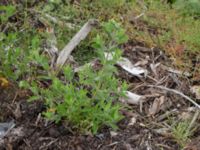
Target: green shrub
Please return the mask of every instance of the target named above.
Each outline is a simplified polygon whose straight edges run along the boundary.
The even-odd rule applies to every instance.
[[[11,32],[7,34],[1,33],[0,46],[0,74],[9,78],[10,79],[14,80],[14,81],[27,74],[31,74],[31,62],[35,60],[32,58],[33,54],[35,51],[39,51],[40,41],[39,37],[35,34],[26,32],[26,33],[15,32]]]
[[[0,20],[1,24],[0,29],[2,31],[0,34],[0,75],[7,77],[10,80],[16,81],[23,78],[24,76],[28,75],[32,75],[33,70],[31,63],[35,61],[33,57],[34,53],[40,50],[41,42],[40,35],[33,29],[32,28],[20,30],[19,27],[14,26],[16,24],[11,18],[17,13],[17,9],[15,6],[9,5],[7,6],[0,6],[1,15],[0,16]],[[19,23],[21,27],[24,25],[28,22],[27,18],[24,17],[25,13],[21,16],[24,20],[23,24],[20,23],[22,22],[17,22],[18,25]]]
[[[117,101],[119,97],[124,96],[124,92],[127,84],[123,84],[113,75],[116,71],[114,64],[119,60],[121,55],[121,50],[117,47],[122,43],[126,42],[127,38],[124,31],[116,22],[112,20],[110,22],[103,24],[103,28],[106,34],[103,35],[104,39],[100,34],[94,39],[93,46],[98,54],[101,67],[96,70],[90,65],[84,67],[78,74],[78,79],[74,77],[74,72],[70,66],[66,66],[63,70],[64,80],[61,80],[57,77],[52,74],[47,75],[42,77],[43,79],[47,79],[51,80],[52,84],[47,88],[39,87],[38,82],[32,81],[30,84],[26,82],[21,82],[21,87],[25,87],[30,89],[34,95],[29,100],[36,100],[40,99],[43,100],[47,108],[46,112],[43,113],[46,118],[53,121],[58,122],[65,120],[73,126],[71,127],[77,129],[83,132],[91,132],[95,134],[102,126],[108,126],[117,129],[116,123],[123,118],[119,111],[121,107]],[[104,52],[113,53],[113,58],[108,60],[104,54]],[[39,64],[44,64],[41,60]],[[122,86],[119,91],[120,84],[122,84]]]

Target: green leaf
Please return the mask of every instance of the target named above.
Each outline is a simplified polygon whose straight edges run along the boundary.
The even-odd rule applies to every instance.
[[[15,6],[9,5],[5,6],[1,5],[3,6],[0,6],[0,11],[4,12],[2,14],[1,12],[0,21],[6,22],[4,21],[7,21],[9,17],[13,16],[16,11],[16,10]]]
[[[65,77],[68,81],[71,81],[74,77],[74,73],[72,69],[68,64],[67,66],[63,68],[63,70]]]
[[[28,82],[23,80],[24,81],[20,81],[19,83],[19,87],[22,88],[29,88],[29,86],[30,86]]]
[[[27,99],[29,100],[27,101],[31,102],[37,100],[41,99],[40,98],[40,96],[33,96]]]

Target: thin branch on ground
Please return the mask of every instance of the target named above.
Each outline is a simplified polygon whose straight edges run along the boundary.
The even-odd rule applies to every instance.
[[[199,116],[200,112],[200,110],[196,110],[196,111],[192,119],[188,128],[188,130],[191,130],[193,127],[195,123]]]
[[[199,109],[200,109],[200,105],[193,100],[189,97],[179,91],[172,89],[162,86],[148,85],[146,86],[150,87],[157,88],[168,91],[169,92],[175,93],[175,94],[179,95],[189,101],[193,104]]]

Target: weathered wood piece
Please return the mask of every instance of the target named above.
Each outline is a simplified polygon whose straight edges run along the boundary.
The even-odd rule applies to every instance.
[[[85,39],[94,26],[98,24],[98,22],[96,20],[92,19],[90,20],[86,23],[84,25],[79,31],[70,41],[59,54],[58,58],[57,59],[56,64],[57,68],[62,68],[62,66],[63,66],[70,55],[71,53],[74,49],[81,41]]]

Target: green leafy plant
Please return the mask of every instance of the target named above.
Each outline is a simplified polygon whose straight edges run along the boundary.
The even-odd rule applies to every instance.
[[[42,59],[39,55],[39,51],[41,51],[41,45],[43,41],[41,37],[42,37],[40,33],[34,28],[30,28],[29,23],[29,16],[27,16],[26,11],[22,13],[20,13],[21,10],[19,5],[14,6],[10,5],[6,5],[8,6],[0,6],[1,15],[0,16],[0,20],[1,24],[0,29],[2,31],[0,34],[0,75],[5,77],[14,82],[21,80],[27,77],[31,78],[34,74],[36,67],[34,63],[39,60],[36,59],[36,54],[38,55],[37,59]],[[13,25],[16,24],[13,20],[15,20],[16,14],[17,14],[20,19],[19,20],[23,19],[23,22],[17,22],[18,26]],[[23,5],[25,4],[20,4],[23,9],[25,9]],[[29,28],[27,29],[26,27],[28,24]]]
[[[1,13],[0,18],[0,22],[2,23],[6,23],[4,22],[8,21],[9,17],[11,17],[13,15],[15,15],[13,14],[17,11],[16,10],[15,6],[9,5],[7,6],[0,6],[0,13],[1,11],[0,15]]]
[[[91,132],[95,134],[102,126],[108,126],[117,129],[116,123],[123,118],[119,111],[121,107],[118,102],[119,97],[124,96],[124,92],[126,88],[126,84],[119,81],[115,76],[116,69],[114,65],[120,58],[121,54],[121,50],[119,49],[119,45],[127,41],[127,36],[126,38],[125,32],[113,19],[107,23],[103,23],[103,31],[105,31],[105,35],[99,35],[94,39],[93,46],[95,48],[98,55],[99,56],[100,68],[94,69],[93,66],[89,65],[83,68],[78,74],[78,80],[75,76],[73,71],[71,67],[69,66],[64,67],[63,72],[64,80],[61,80],[57,77],[52,74],[47,75],[42,77],[43,81],[45,79],[51,80],[52,82],[48,88],[40,87],[38,86],[37,82],[33,81],[30,84],[26,82],[21,82],[21,87],[29,88],[32,91],[33,95],[29,100],[37,100],[39,99],[44,100],[47,110],[43,113],[46,118],[53,121],[58,122],[65,120],[73,126],[71,127],[77,129],[83,132]],[[108,59],[105,55],[104,52],[112,53],[112,58]],[[35,59],[40,60],[40,64],[44,64],[44,69],[48,69],[43,61],[45,59]]]
[[[18,80],[21,77],[32,73],[32,67],[31,62],[35,61],[33,57],[33,56],[35,52],[39,52],[40,42],[40,41],[39,37],[31,33],[32,34],[27,33],[28,38],[24,37],[23,35],[21,38],[21,33],[17,32],[12,32],[8,34],[1,33],[0,46],[0,73],[4,76],[5,76],[14,81]],[[21,45],[25,38],[26,38],[26,42],[23,42],[23,46]]]

